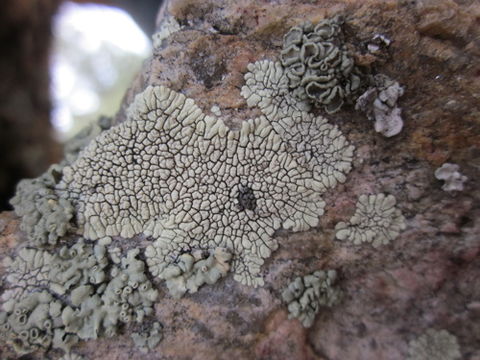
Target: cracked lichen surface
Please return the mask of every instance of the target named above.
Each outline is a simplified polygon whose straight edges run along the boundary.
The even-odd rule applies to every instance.
[[[294,142],[303,140],[300,125],[291,129],[291,140],[286,142],[272,126],[276,121],[283,122],[282,113],[290,113],[295,109],[283,107],[275,117],[271,114],[243,122],[240,131],[229,130],[221,120],[204,114],[191,100],[163,86],[151,86],[136,97],[128,112],[129,120],[103,133],[87,147],[73,164],[64,168],[62,181],[57,188],[76,205],[77,223],[84,228],[84,236],[93,240],[108,236],[120,236],[129,238],[142,232],[155,240],[146,250],[147,263],[153,275],[163,278],[163,270],[183,252],[192,248],[209,249],[224,247],[233,253],[232,267],[235,279],[249,285],[262,285],[264,280],[258,275],[263,261],[279,246],[273,236],[275,231],[281,227],[295,231],[307,230],[318,224],[318,216],[323,214],[324,203],[319,196],[325,189],[345,180],[343,173],[349,170],[353,149],[336,128],[320,120],[314,124],[319,128],[318,143],[329,144],[335,157],[346,157],[344,162],[339,161],[340,172],[326,166],[324,172],[314,173],[311,166],[302,166],[304,153],[323,157],[295,143],[297,151],[289,151]],[[298,107],[296,121],[301,122],[303,118],[314,121]],[[327,164],[330,153],[318,162]]]
[[[328,123],[327,119],[321,116],[316,116],[306,111],[310,108],[305,102],[299,101],[292,96],[288,89],[288,78],[280,63],[264,60],[248,65],[248,71],[245,76],[246,84],[242,89],[241,94],[246,98],[248,106],[259,108],[269,121],[272,127],[287,144],[289,152],[301,166],[310,170],[314,179],[323,184],[322,192],[346,180],[346,175],[351,169],[351,164],[353,160],[354,146],[350,144],[337,127]]]
[[[375,247],[386,244],[395,239],[406,226],[405,219],[400,210],[395,207],[396,203],[396,198],[392,195],[386,195],[382,194],[362,195],[359,197],[354,215],[350,218],[349,223],[339,222],[336,226],[336,237],[340,240],[347,240],[352,242],[356,245],[366,242],[371,243]]]
[[[428,329],[424,334],[409,342],[408,360],[428,360],[432,359],[441,360],[455,360],[461,358],[460,346],[459,345],[456,337],[445,330]]]

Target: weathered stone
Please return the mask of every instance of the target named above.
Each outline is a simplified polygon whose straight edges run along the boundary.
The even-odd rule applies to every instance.
[[[163,339],[153,352],[143,355],[142,359],[383,359],[402,360],[408,357],[409,343],[431,328],[445,329],[457,338],[463,358],[478,359],[480,287],[474,286],[478,281],[480,265],[480,191],[477,183],[480,153],[480,80],[480,28],[470,25],[480,19],[478,2],[472,0],[427,2],[369,0],[365,1],[284,1],[280,4],[254,1],[208,1],[177,0],[164,6],[184,27],[164,40],[128,93],[123,109],[148,85],[165,85],[193,99],[205,113],[215,105],[228,126],[239,129],[242,121],[259,115],[257,108],[249,109],[240,93],[248,63],[264,59],[276,61],[282,45],[283,35],[293,26],[307,20],[315,23],[329,15],[345,15],[348,41],[368,45],[376,34],[386,34],[392,41],[388,49],[389,60],[371,59],[371,67],[397,80],[406,88],[401,103],[405,125],[401,133],[393,138],[385,138],[375,133],[368,120],[348,107],[328,118],[330,123],[336,124],[357,149],[352,171],[345,182],[325,194],[326,211],[317,228],[304,233],[276,232],[280,247],[262,267],[266,286],[255,289],[236,283],[229,274],[214,285],[178,300],[161,295],[156,307],[156,319],[163,324]],[[358,195],[380,193],[392,194],[406,219],[407,229],[392,242],[379,250],[369,246],[357,247],[334,240],[336,223],[348,220],[354,212]],[[318,316],[310,329],[306,330],[295,320],[288,320],[280,296],[283,286],[293,277],[328,268],[339,269],[339,287],[344,294],[342,303]],[[79,345],[78,353],[93,359],[131,359],[139,356],[125,329],[125,335]],[[465,183],[466,191],[450,194],[441,190],[442,183],[435,179],[434,170],[446,162],[458,163],[463,174],[473,181]],[[0,256],[16,254],[12,250],[22,235],[13,213],[3,213],[0,217]],[[114,245],[130,249],[134,243],[145,244],[145,238],[140,236],[129,240],[113,239]],[[16,358],[5,348],[1,348],[1,358]],[[157,284],[162,295],[168,291],[164,285]],[[115,121],[126,118],[121,110]],[[34,354],[33,359],[46,358],[41,354]]]

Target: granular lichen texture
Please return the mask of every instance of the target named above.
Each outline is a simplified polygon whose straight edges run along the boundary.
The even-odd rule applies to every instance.
[[[456,337],[452,335],[446,330],[442,330],[428,329],[425,333],[409,343],[408,360],[429,360],[433,359],[440,360],[455,360],[461,358],[460,348]]]
[[[318,216],[323,214],[324,203],[319,196],[328,188],[345,179],[344,173],[349,172],[353,149],[339,131],[322,119],[315,119],[300,110],[295,120],[298,124],[287,133],[274,130],[274,126],[291,120],[281,112],[243,122],[240,131],[229,130],[221,120],[204,114],[192,100],[163,86],[150,86],[136,97],[129,109],[129,117],[127,121],[103,133],[88,146],[74,163],[64,168],[62,181],[56,189],[75,204],[78,225],[83,228],[84,236],[93,240],[108,236],[120,236],[129,238],[142,232],[155,240],[146,250],[147,263],[153,275],[164,279],[164,269],[185,250],[225,248],[233,253],[232,266],[235,279],[249,285],[264,284],[259,274],[262,263],[278,246],[272,234],[281,227],[295,231],[307,230],[318,224]],[[304,118],[313,129],[310,135],[300,123]],[[327,151],[318,154],[310,149],[323,152],[326,145]]]
[[[400,210],[395,207],[396,203],[396,198],[392,195],[386,195],[382,194],[362,195],[360,196],[356,205],[356,210],[354,215],[350,218],[349,223],[341,222],[336,225],[336,237],[340,240],[348,240],[357,245],[366,242],[371,243],[375,247],[387,244],[398,236],[401,230],[405,229],[405,219]]]

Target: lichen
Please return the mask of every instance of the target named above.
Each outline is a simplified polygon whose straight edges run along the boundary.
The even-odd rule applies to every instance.
[[[456,337],[452,335],[446,330],[441,330],[429,329],[423,334],[409,343],[408,360],[429,360],[433,359],[440,360],[453,360],[461,358],[460,348]]]
[[[244,122],[240,131],[229,130],[221,120],[203,114],[193,101],[167,88],[150,86],[137,97],[129,109],[129,120],[103,133],[87,147],[73,164],[64,168],[62,181],[56,189],[76,205],[78,224],[87,238],[95,240],[107,236],[121,236],[127,238],[143,233],[154,238],[154,243],[146,249],[147,264],[153,275],[157,276],[186,248],[208,248],[224,247],[233,253],[232,267],[236,279],[247,285],[259,285],[264,283],[258,275],[263,262],[278,246],[272,234],[281,227],[295,231],[306,230],[318,224],[318,216],[323,213],[324,202],[319,198],[325,188],[334,186],[336,175],[341,182],[346,178],[338,171],[326,169],[326,177],[312,176],[311,170],[299,164],[302,151],[291,154],[286,150],[288,146],[276,132],[265,117]],[[345,157],[345,161],[339,161],[340,168],[348,171],[353,148],[347,145],[337,128],[321,123],[317,142],[331,143],[333,158]]]
[[[52,345],[55,319],[54,309],[58,305],[58,301],[54,300],[53,296],[44,290],[39,292],[35,292],[17,302],[11,303],[11,307],[10,311],[4,313],[0,313],[0,334],[5,341],[14,348],[17,353],[21,355],[40,350],[46,350]]]
[[[71,246],[65,246],[55,251],[51,251],[26,248],[20,250],[17,257],[10,263],[5,283],[6,289],[2,296],[2,304],[3,312],[0,312],[1,334],[18,354],[24,354],[39,350],[46,350],[51,347],[61,349],[68,353],[80,339],[94,339],[100,336],[112,336],[117,332],[119,324],[127,324],[134,321],[142,322],[145,317],[153,312],[153,304],[158,294],[146,276],[144,262],[135,258],[140,250],[130,250],[119,266],[112,264],[105,246],[87,244],[81,239]]]
[[[322,306],[330,307],[336,304],[340,299],[340,291],[334,287],[337,276],[336,270],[320,270],[305,276],[295,278],[282,293],[282,298],[285,303],[288,304],[289,318],[298,318],[302,325],[307,328],[312,326],[316,315]]]
[[[4,265],[8,267],[9,271],[5,276],[5,281],[13,285],[2,293],[2,299],[4,302],[4,307],[11,307],[10,303],[14,303],[22,298],[24,293],[33,291],[38,288],[42,288],[49,285],[49,275],[51,268],[51,264],[54,257],[48,252],[33,248],[21,248],[13,259],[8,257],[4,261]]]
[[[79,355],[75,353],[66,353],[58,360],[86,360],[84,356]]]
[[[302,101],[307,100],[317,106],[322,106],[328,114],[337,112],[345,102],[352,102],[356,97],[356,93],[360,90],[362,83],[362,75],[345,43],[343,37],[342,28],[343,20],[339,16],[331,19],[326,19],[320,22],[315,26],[308,22],[294,27],[284,36],[283,47],[280,56],[281,63],[285,69],[289,87],[296,98]]]
[[[59,238],[65,235],[72,227],[71,221],[74,214],[74,208],[68,199],[61,198],[55,190],[55,186],[59,182],[61,175],[61,166],[56,165],[52,165],[44,174],[37,178],[21,180],[17,186],[16,194],[10,201],[17,215],[21,217],[20,228],[26,233],[29,240],[32,244],[39,246],[56,244]]]
[[[444,163],[440,168],[436,169],[434,175],[439,180],[443,180],[444,182],[443,187],[442,185],[442,190],[450,192],[451,191],[463,191],[464,187],[464,183],[469,179],[459,172],[459,165],[451,163]]]
[[[207,252],[200,250],[194,251],[180,255],[176,262],[166,267],[160,275],[160,277],[166,280],[166,284],[171,295],[176,298],[182,297],[186,292],[193,293],[197,292],[199,287],[205,284],[213,284],[226,275],[230,268],[230,263],[232,255],[229,251],[223,248],[217,248],[213,251]]]
[[[278,62],[264,60],[248,65],[249,72],[245,75],[246,84],[242,89],[241,94],[247,101],[249,107],[258,107],[268,120],[276,132],[288,146],[289,152],[299,164],[312,172],[313,178],[323,185],[318,191],[322,192],[346,181],[346,174],[350,172],[353,159],[354,148],[342,134],[338,127],[330,124],[325,118],[308,113],[309,105],[296,99],[288,91],[288,80],[285,72]]]
[[[82,129],[72,138],[67,141],[64,146],[64,158],[61,164],[62,167],[67,164],[71,163],[76,160],[81,150],[82,150],[94,139],[102,132],[109,129],[113,123],[113,119],[105,116],[101,116],[97,121],[91,123],[87,126]]]
[[[178,22],[173,16],[166,16],[161,23],[158,31],[153,34],[152,37],[153,45],[154,49],[161,48],[164,40],[174,33],[181,30],[182,26]]]
[[[335,226],[337,239],[350,241],[357,245],[366,242],[371,243],[375,247],[387,244],[398,236],[401,230],[405,229],[405,219],[400,210],[395,207],[396,203],[396,199],[393,195],[377,194],[372,195],[361,195],[357,201],[355,214],[350,218],[349,223],[340,222]]]
[[[370,120],[375,120],[375,131],[387,137],[391,137],[400,133],[403,127],[403,120],[401,116],[401,109],[397,106],[398,99],[403,95],[404,90],[397,81],[391,79],[387,76],[383,74],[377,74],[374,78],[375,86],[369,88],[357,99],[355,109],[363,111]]]
[[[132,340],[133,340],[136,347],[139,348],[142,353],[147,353],[155,348],[159,344],[163,337],[162,330],[162,325],[158,322],[154,322],[149,329],[146,329],[140,332],[133,332],[131,335]]]

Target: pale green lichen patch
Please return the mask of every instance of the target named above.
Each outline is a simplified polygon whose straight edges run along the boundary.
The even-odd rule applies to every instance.
[[[12,304],[21,299],[24,293],[48,286],[50,281],[49,277],[52,261],[55,257],[48,252],[32,248],[21,248],[13,259],[9,258],[4,263],[9,267],[9,271],[6,275],[5,279],[11,286],[2,293],[3,306],[8,308]]]
[[[176,262],[166,267],[158,277],[165,279],[167,287],[171,295],[176,298],[182,297],[186,292],[193,293],[197,292],[200,287],[205,284],[213,284],[226,275],[230,268],[230,262],[232,258],[232,254],[226,249],[219,247],[210,252],[208,251],[197,250],[187,253],[181,254],[178,258]]]
[[[353,159],[354,148],[343,135],[337,126],[331,125],[324,117],[314,116],[306,111],[310,108],[305,103],[297,100],[288,91],[288,81],[286,73],[278,62],[263,60],[247,66],[249,71],[245,76],[246,84],[242,89],[241,93],[251,107],[256,106],[261,110],[279,136],[288,144],[289,152],[299,164],[312,172],[313,177],[323,185],[319,191],[323,192],[346,180],[346,174],[350,172]]]
[[[7,312],[0,313],[0,334],[7,344],[11,345],[18,354],[25,354],[40,350],[46,350],[51,346],[54,334],[54,327],[56,315],[55,310],[59,303],[52,295],[45,291],[41,291],[33,293],[22,299],[11,304],[11,309]]]
[[[15,195],[10,201],[17,215],[21,217],[20,229],[25,231],[29,239],[33,244],[38,246],[47,245],[53,245],[57,243],[58,239],[66,234],[72,226],[71,221],[74,215],[74,208],[68,199],[61,198],[55,190],[55,186],[59,182],[61,175],[61,167],[57,165],[52,165],[44,174],[37,178],[33,179],[25,179],[19,182]]]
[[[296,98],[302,101],[308,100],[317,106],[322,106],[328,114],[337,112],[345,102],[352,102],[362,85],[362,75],[355,63],[353,57],[348,50],[343,38],[342,29],[343,20],[339,17],[321,21],[315,26],[308,22],[292,28],[284,37],[283,48],[280,55],[281,63],[285,69],[289,87]]]
[[[335,226],[337,239],[350,241],[357,245],[366,242],[371,243],[375,247],[386,244],[395,239],[406,226],[405,219],[400,210],[395,207],[396,203],[396,199],[393,195],[377,194],[372,195],[361,195],[356,205],[356,209],[355,213],[351,218],[348,223],[340,222]]]
[[[456,337],[445,330],[428,329],[424,334],[409,342],[408,360],[455,360],[461,358],[460,348]]]
[[[336,304],[340,299],[340,291],[334,287],[337,276],[336,270],[320,270],[302,277],[295,278],[282,293],[282,299],[287,304],[289,313],[289,318],[296,318],[307,328],[312,326],[316,315],[322,306],[330,307]]]
[[[134,322],[142,322],[145,317],[153,312],[153,304],[158,294],[146,276],[144,262],[136,258],[140,250],[130,250],[119,265],[112,265],[106,249],[103,245],[89,245],[81,239],[72,246],[65,246],[55,252],[24,248],[20,250],[18,256],[11,262],[6,279],[6,290],[3,294],[0,318],[2,337],[20,354],[52,348],[63,349],[66,353],[81,339],[94,339],[100,336],[112,336],[117,332],[119,325]]]
[[[147,262],[153,275],[159,276],[165,267],[181,254],[184,248],[209,248],[224,247],[233,253],[232,267],[236,279],[248,285],[259,285],[264,283],[258,275],[263,262],[278,246],[272,234],[282,226],[293,231],[306,230],[318,224],[318,216],[322,214],[324,205],[319,196],[326,185],[311,177],[311,171],[301,166],[287,150],[287,145],[264,117],[244,122],[240,131],[229,130],[221,120],[203,114],[193,101],[165,87],[150,87],[138,95],[129,110],[129,120],[103,133],[87,147],[73,164],[64,168],[62,182],[57,188],[74,203],[77,210],[77,220],[87,238],[92,239],[119,235],[126,238],[142,233],[153,237],[156,241],[146,249]]]
[[[154,322],[150,328],[140,332],[133,332],[131,335],[132,340],[133,340],[136,347],[139,348],[142,353],[147,353],[151,350],[155,349],[155,347],[159,344],[163,337],[162,330],[162,325],[158,322]]]

